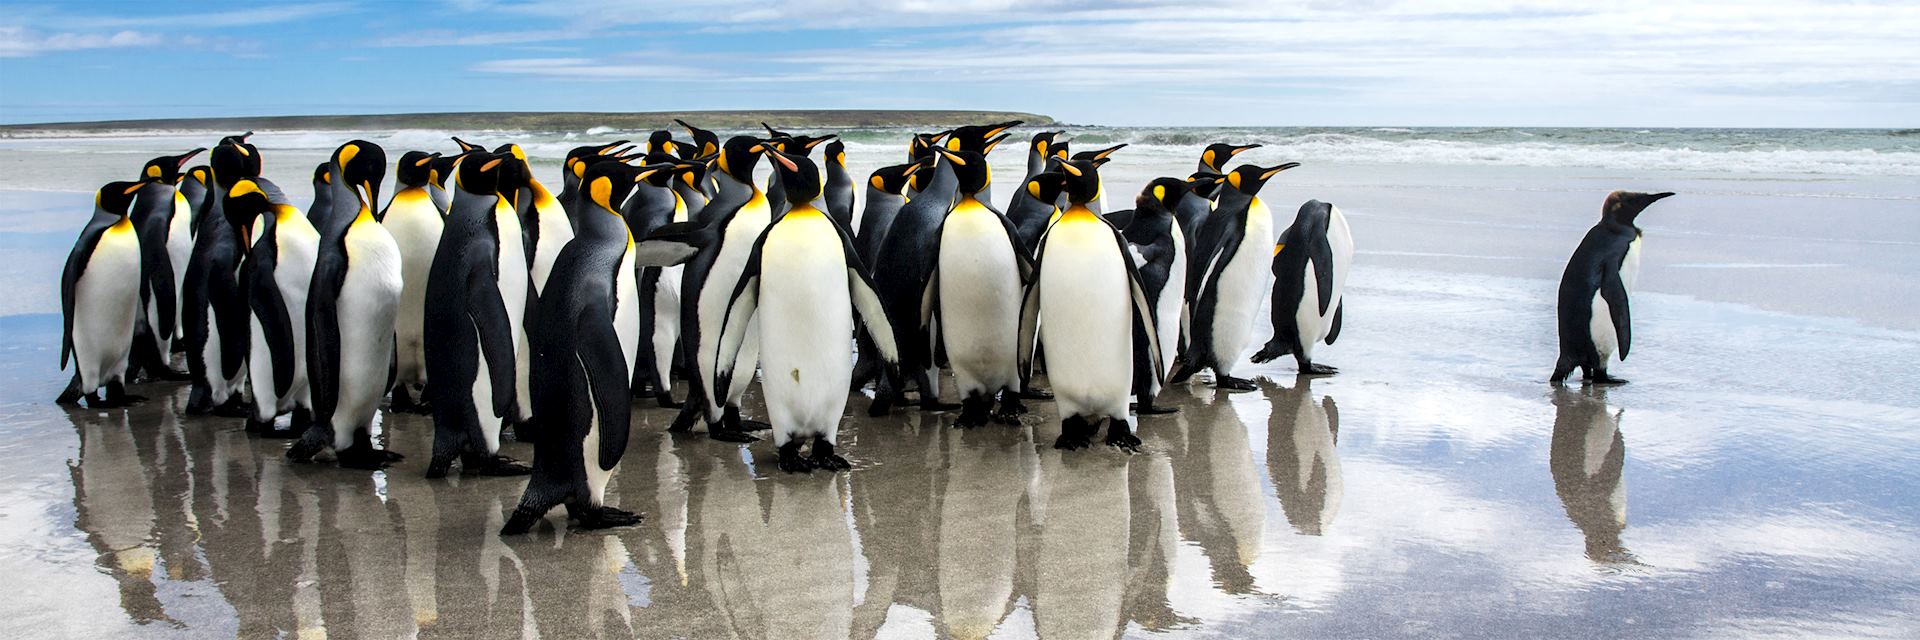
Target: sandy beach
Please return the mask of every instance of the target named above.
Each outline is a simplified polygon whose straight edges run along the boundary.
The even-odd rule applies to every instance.
[[[431,421],[381,412],[387,447],[413,456],[382,473],[287,463],[282,442],[249,438],[238,419],[186,416],[184,385],[135,385],[150,400],[127,410],[60,408],[58,272],[99,183],[129,176],[148,158],[213,142],[201,132],[0,140],[0,364],[0,573],[31,582],[0,604],[0,635],[58,637],[261,637],[325,632],[343,637],[1264,637],[1597,637],[1916,636],[1920,628],[1920,317],[1920,161],[1837,167],[1817,149],[1798,172],[1778,156],[1720,156],[1697,166],[1636,167],[1627,155],[1579,162],[1518,158],[1501,146],[1446,157],[1348,153],[1286,133],[1248,130],[1233,140],[1270,143],[1241,161],[1303,161],[1261,193],[1284,225],[1309,197],[1335,203],[1349,216],[1358,248],[1341,339],[1315,356],[1343,372],[1331,378],[1296,378],[1291,361],[1249,367],[1260,390],[1226,394],[1197,381],[1163,395],[1180,413],[1140,419],[1143,453],[1052,450],[1059,420],[1044,400],[1017,426],[952,429],[955,414],[908,411],[873,420],[856,397],[840,436],[851,473],[780,474],[769,442],[742,446],[665,433],[673,412],[637,402],[632,442],[609,491],[611,503],[644,515],[641,526],[604,532],[494,536],[525,481],[509,478],[422,479]],[[1679,192],[1648,212],[1632,356],[1613,371],[1634,383],[1609,389],[1551,388],[1555,280],[1612,189]],[[442,131],[260,133],[267,174],[304,207],[312,167],[336,143],[358,134],[400,151],[451,148]],[[1126,203],[1148,178],[1191,172],[1199,147],[1123,130],[1083,130],[1085,139],[1136,139],[1105,172],[1109,201]],[[645,139],[632,131],[563,135],[480,132],[475,143],[526,142],[541,180],[556,179],[560,150],[588,140]],[[858,176],[904,157],[904,136],[884,130],[851,138],[849,164]],[[1013,144],[994,154],[996,205],[1022,173]],[[508,441],[502,453],[529,460],[531,445]],[[1413,133],[1451,142],[1461,133]]]

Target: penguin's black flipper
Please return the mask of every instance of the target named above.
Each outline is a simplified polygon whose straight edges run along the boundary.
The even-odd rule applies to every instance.
[[[1324,315],[1332,303],[1333,276],[1332,272],[1333,264],[1330,247],[1322,233],[1320,238],[1313,243],[1313,255],[1310,259],[1315,275],[1318,300],[1318,313]]]
[[[868,268],[860,258],[849,229],[836,227],[841,240],[849,277],[849,293],[855,310],[860,317],[870,342],[890,368],[898,365],[899,355],[897,340],[886,312]]]
[[[1628,293],[1617,269],[1607,269],[1603,275],[1599,290],[1600,295],[1606,302],[1609,308],[1612,323],[1615,330],[1620,359],[1624,360],[1629,353],[1630,339],[1630,317]]]
[[[215,276],[208,283],[208,298],[215,307],[214,322],[218,325],[221,343],[221,372],[223,377],[229,379],[237,377],[245,366],[245,358],[250,345],[251,324],[249,320],[246,293],[241,287],[244,279]],[[245,266],[243,262],[241,275],[245,277]]]
[[[1122,255],[1128,277],[1129,288],[1137,331],[1143,331],[1155,382],[1164,382],[1165,365],[1163,356],[1162,345],[1159,344],[1154,307],[1143,285],[1141,274],[1129,256],[1128,244],[1119,229],[1113,229],[1113,236]]]
[[[1335,310],[1328,333],[1324,339],[1324,342],[1329,345],[1333,344],[1339,337],[1342,325],[1344,306],[1343,301]]]
[[[339,250],[319,252],[309,294],[307,314],[307,362],[310,374],[309,381],[315,415],[314,430],[329,424],[338,401],[341,339],[337,303],[347,270],[346,252],[343,245]],[[344,234],[332,240],[344,244]]]
[[[275,257],[273,251],[256,251],[253,258],[265,264],[256,264],[255,277],[250,278],[248,302],[254,318],[259,321],[270,352],[274,388],[276,396],[284,396],[290,387],[294,373],[293,339],[290,315],[280,291],[270,276],[261,276],[257,274],[271,274]]]
[[[586,308],[576,319],[575,335],[580,341],[574,350],[587,375],[600,430],[599,436],[600,446],[596,462],[601,470],[610,470],[618,463],[626,448],[629,439],[631,404],[627,369],[618,335],[611,321],[615,313],[600,303]]]
[[[1017,351],[1019,372],[1023,381],[1031,377],[1038,344],[1036,339],[1038,319],[1041,269],[1042,262],[1036,258],[1033,276],[1023,299],[1018,334]]]
[[[688,221],[668,224],[660,227],[646,238],[636,243],[633,252],[637,266],[648,266],[665,267],[681,264],[691,259],[716,238],[718,230],[695,221]]]
[[[516,374],[516,342],[511,332],[509,319],[487,256],[480,252],[470,252],[466,257],[469,263],[467,268],[468,312],[474,323],[482,356],[487,362],[496,416],[514,416],[517,412],[517,394],[498,392],[503,389],[513,389],[517,383]],[[516,433],[522,435],[518,430],[526,426],[516,426]]]
[[[1131,226],[1136,216],[1136,210],[1132,209],[1127,209],[1105,213],[1102,217],[1104,220],[1117,229],[1124,231]]]

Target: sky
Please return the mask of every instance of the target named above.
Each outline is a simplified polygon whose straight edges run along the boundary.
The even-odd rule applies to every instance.
[[[0,0],[0,123],[144,118],[467,111],[639,111],[731,109],[979,109],[1035,112],[1078,124],[1333,126],[1917,127],[1920,117],[1920,1],[1748,0],[1537,0],[1127,0],[1109,3],[1055,0],[719,0],[663,2],[620,0],[361,0],[289,2],[47,2]]]

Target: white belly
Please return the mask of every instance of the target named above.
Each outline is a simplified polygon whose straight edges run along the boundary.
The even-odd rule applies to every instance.
[[[848,286],[844,249],[829,217],[812,212],[793,214],[774,228],[763,249],[758,313],[761,342],[760,363],[765,371],[762,386],[777,446],[796,438],[819,435],[835,443],[851,377],[852,302]],[[748,369],[735,369],[735,388],[745,386]]]
[[[539,208],[538,221],[538,229],[539,233],[532,262],[530,266],[532,280],[537,290],[543,292],[553,264],[564,246],[572,240],[575,234],[569,220],[557,201],[549,200],[543,203],[537,202]],[[551,206],[540,206],[549,202]]]
[[[1045,260],[1040,279],[1039,338],[1047,359],[1048,378],[1053,388],[1060,415],[1090,415],[1126,419],[1132,375],[1131,293],[1120,249],[1107,225],[1091,220],[1070,220],[1064,218],[1050,230],[1044,245]]]
[[[340,338],[338,397],[332,420],[336,449],[350,445],[355,431],[370,427],[381,397],[385,394],[388,369],[393,343],[393,328],[402,284],[399,249],[389,234],[377,224],[357,223],[345,237],[349,266],[337,301],[336,312]]]
[[[1187,270],[1187,257],[1183,234],[1176,223],[1170,229],[1174,251],[1167,281],[1159,293],[1155,308],[1156,325],[1155,331],[1162,354],[1163,374],[1169,374],[1178,348],[1184,304]],[[1154,383],[1154,392],[1158,392],[1158,384]]]
[[[72,338],[76,365],[81,377],[83,389],[90,392],[107,383],[122,378],[126,370],[135,322],[139,312],[140,250],[137,236],[128,225],[108,229],[102,236],[88,260],[86,269],[76,284]]]
[[[696,366],[701,379],[710,383],[717,370],[715,361],[719,338],[727,307],[756,241],[769,224],[770,216],[764,200],[756,199],[736,213],[726,231],[721,249],[708,273],[699,295],[697,315],[700,321]],[[743,391],[758,363],[759,351],[758,328],[750,326],[733,368],[738,382],[731,387],[730,394],[735,397]],[[718,416],[724,400],[708,393],[710,416]]]
[[[1617,349],[1618,338],[1610,316],[1610,306],[1597,290],[1592,299],[1592,315],[1589,328],[1591,339],[1598,357],[1598,365],[1604,368]]]
[[[669,384],[672,364],[675,358],[677,345],[681,334],[680,325],[681,283],[684,276],[684,265],[662,268],[656,283],[654,295],[653,335],[649,337],[652,341],[656,371],[661,384]]]
[[[251,314],[252,330],[249,361],[250,383],[256,405],[256,417],[264,421],[279,413],[310,405],[306,358],[307,331],[306,314],[308,297],[317,254],[318,233],[302,215],[285,216],[277,223],[276,262],[273,280],[286,308],[291,331],[293,374],[285,395],[275,394],[271,353],[257,315]]]
[[[614,326],[620,345],[630,381],[637,357],[640,342],[639,329],[640,311],[637,275],[632,252],[628,251],[622,259],[620,268],[616,270],[613,295],[615,295]]]
[[[1221,271],[1215,291],[1215,302],[1212,319],[1212,345],[1216,374],[1228,375],[1241,358],[1249,343],[1261,301],[1268,295],[1271,284],[1272,229],[1271,214],[1257,198],[1250,207],[1242,239],[1233,257]]]
[[[939,262],[940,328],[961,395],[976,392],[990,394],[1018,385],[1017,337],[1023,293],[1012,240],[996,217],[984,209],[954,211],[947,218],[941,240]]]
[[[525,329],[525,313],[530,283],[530,277],[520,219],[510,206],[503,204],[496,208],[496,223],[499,230],[498,285],[509,321],[509,326],[516,344],[516,379],[515,391],[520,411],[514,418],[516,422],[530,417],[531,401],[529,382],[530,349]]]
[[[604,496],[606,487],[612,474],[612,468],[602,468],[600,464],[600,443],[602,436],[601,417],[598,410],[599,403],[592,398],[593,385],[587,384],[585,391],[589,398],[588,404],[590,413],[589,430],[581,442],[581,456],[589,490],[590,505],[601,506],[605,504]],[[584,364],[577,364],[582,368],[583,376],[591,377]]]
[[[174,325],[177,333],[184,336],[184,328],[180,321],[182,317],[184,305],[182,300],[185,275],[193,244],[191,225],[191,209],[184,197],[176,191],[174,213],[170,222],[167,240],[167,249],[172,270],[171,276],[176,298]]]
[[[430,270],[444,227],[439,211],[427,197],[398,201],[390,207],[382,223],[393,237],[400,250],[402,266],[402,291],[396,318],[396,384],[422,384],[426,382],[423,327],[427,282]]]

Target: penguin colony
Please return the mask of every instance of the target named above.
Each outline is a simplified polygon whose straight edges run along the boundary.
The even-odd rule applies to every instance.
[[[456,138],[453,153],[404,152],[393,165],[394,193],[381,201],[389,157],[377,143],[350,140],[314,169],[314,201],[303,211],[261,173],[263,156],[244,134],[144,165],[137,180],[105,184],[64,268],[62,369],[73,360],[73,379],[57,402],[107,408],[141,400],[125,389],[134,380],[187,380],[190,413],[237,417],[258,437],[292,439],[287,458],[379,470],[403,458],[374,441],[378,407],[433,416],[434,440],[426,475],[531,476],[502,534],[524,533],[560,505],[579,529],[633,525],[640,516],[605,504],[605,488],[624,451],[635,398],[680,411],[669,430],[749,443],[769,429],[782,471],[848,470],[837,437],[849,397],[873,385],[868,415],[885,416],[912,394],[920,410],[957,410],[956,427],[1017,423],[1027,400],[1052,399],[1062,422],[1055,448],[1140,447],[1133,415],[1171,412],[1154,401],[1168,386],[1209,368],[1219,389],[1253,390],[1253,382],[1236,376],[1266,301],[1273,337],[1250,358],[1261,363],[1291,354],[1303,375],[1335,374],[1312,355],[1339,338],[1354,241],[1336,206],[1311,199],[1281,228],[1261,191],[1295,163],[1227,166],[1254,145],[1208,145],[1190,176],[1152,179],[1126,210],[1108,203],[1101,170],[1124,145],[1072,154],[1062,132],[1038,132],[1027,143],[1025,173],[997,208],[988,156],[1011,136],[1017,120],[914,135],[903,160],[856,182],[839,141],[764,127],[766,135],[728,138],[680,121],[690,140],[659,130],[641,146],[622,141],[576,148],[565,156],[557,195],[538,179],[517,144],[488,150]],[[1629,297],[1640,262],[1639,213],[1668,194],[1614,192],[1568,264],[1559,291],[1557,385],[1577,367],[1592,384],[1617,384],[1607,365],[1630,348]],[[758,373],[766,422],[742,418],[741,396]],[[499,454],[507,429],[536,447],[530,466]],[[941,403],[942,368],[951,371],[957,405]],[[1049,391],[1032,385],[1043,370]],[[204,151],[209,164],[186,166]]]

